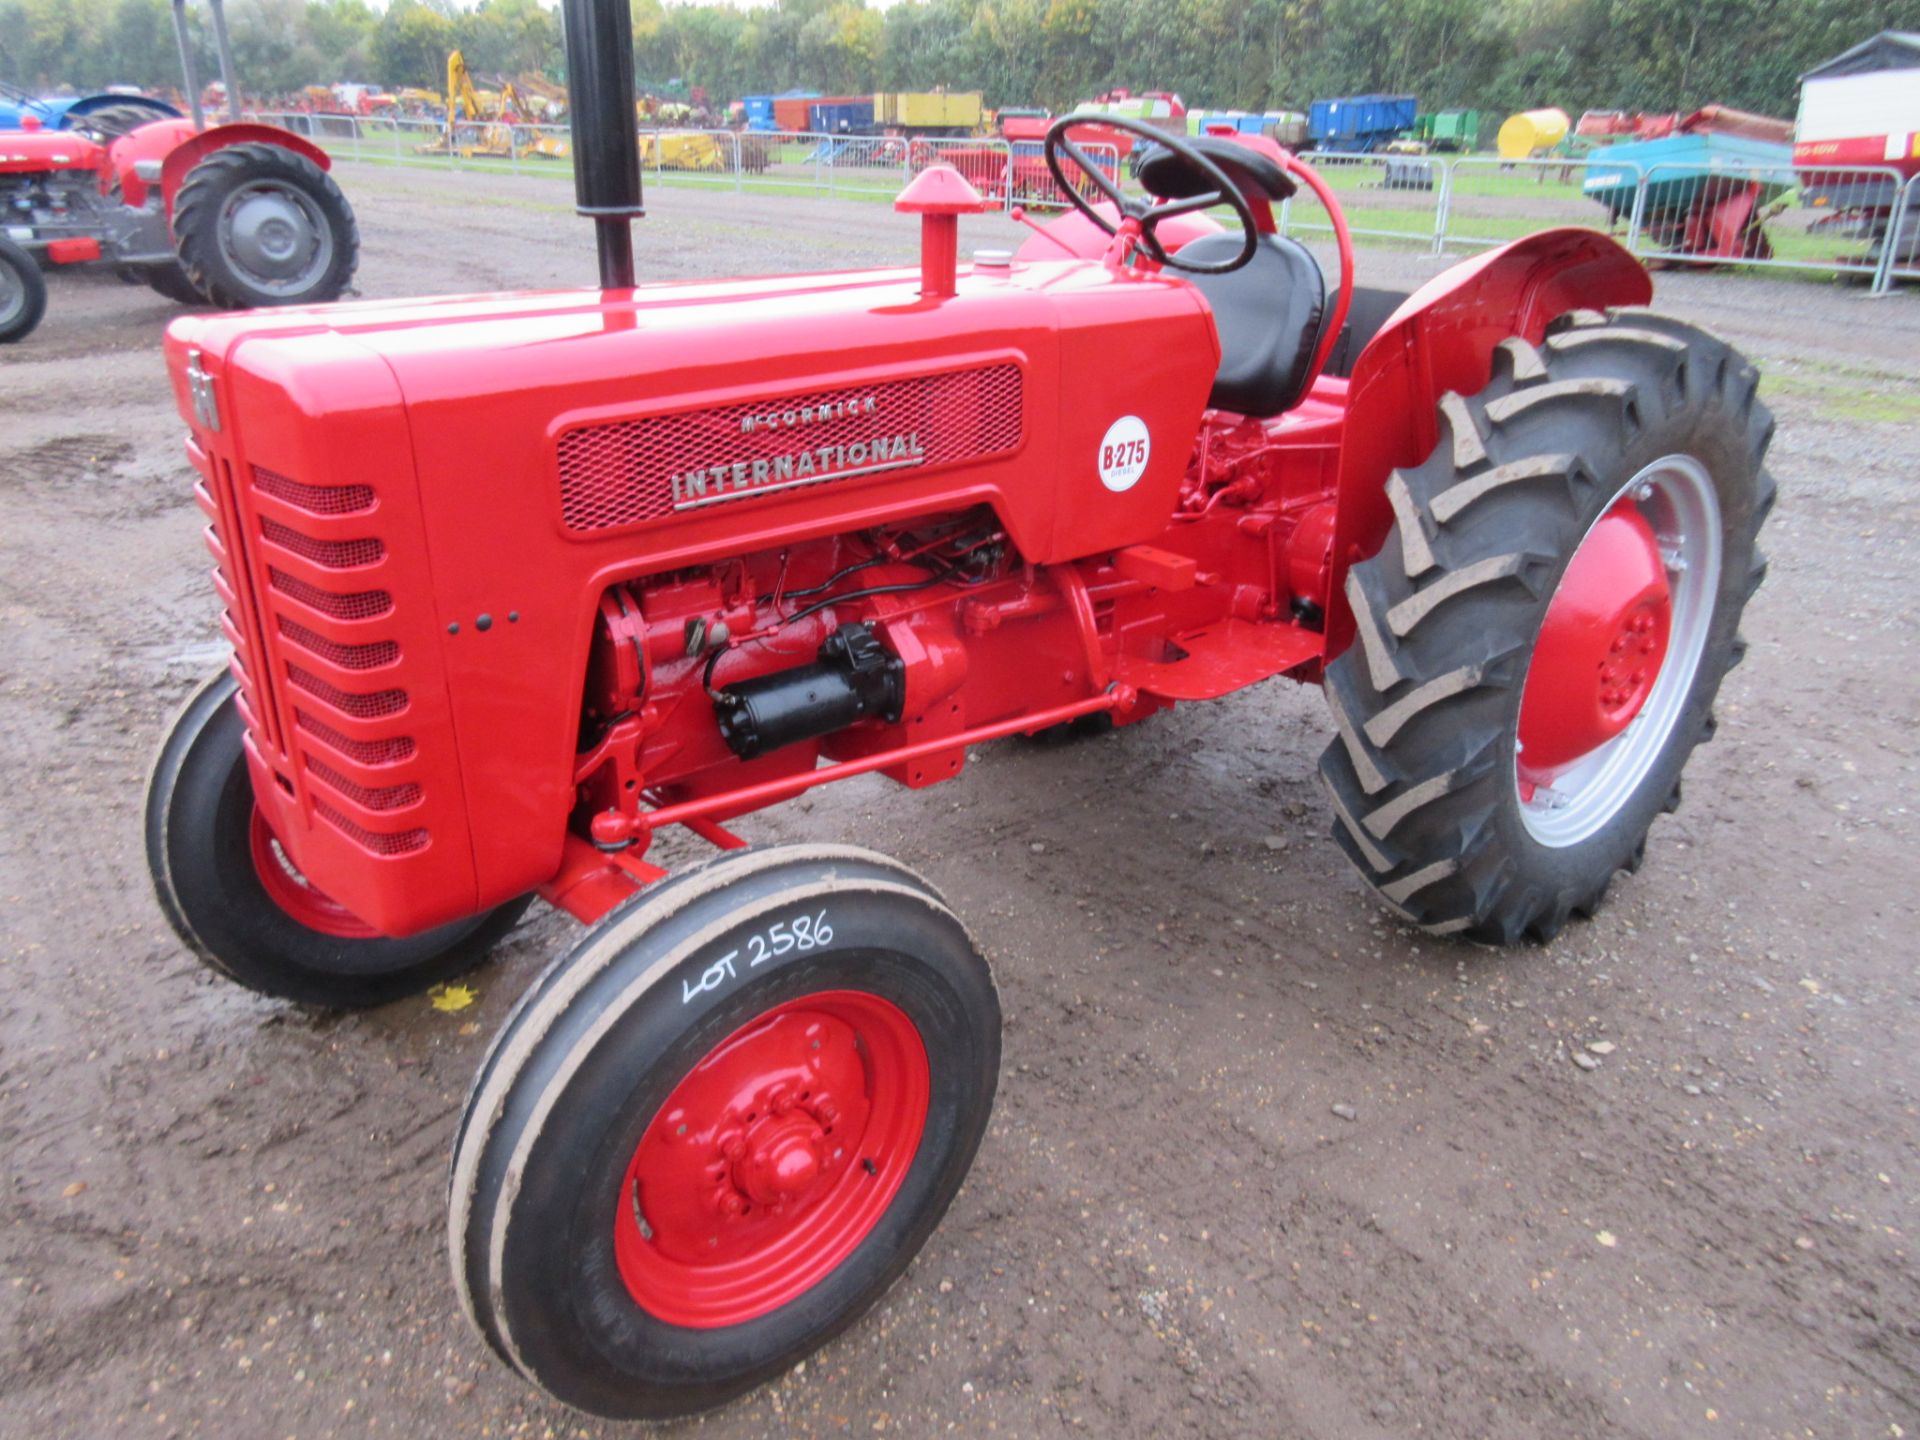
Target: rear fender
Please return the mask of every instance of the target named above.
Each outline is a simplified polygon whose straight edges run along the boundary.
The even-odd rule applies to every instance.
[[[278,127],[255,123],[236,123],[209,128],[179,145],[166,156],[160,179],[167,213],[171,216],[177,192],[188,174],[200,160],[217,149],[244,143],[267,143],[276,145],[308,158],[324,170],[330,169],[331,161],[327,153],[309,140]]]
[[[1359,356],[1352,370],[1341,450],[1330,589],[1325,605],[1328,658],[1343,652],[1355,632],[1343,589],[1347,568],[1379,550],[1393,521],[1385,485],[1394,468],[1422,463],[1438,442],[1437,404],[1445,393],[1473,394],[1488,384],[1496,345],[1512,335],[1540,343],[1551,320],[1573,309],[1647,304],[1653,289],[1645,269],[1624,248],[1600,232],[1582,228],[1559,228],[1538,233],[1467,260],[1436,276],[1398,308]]]

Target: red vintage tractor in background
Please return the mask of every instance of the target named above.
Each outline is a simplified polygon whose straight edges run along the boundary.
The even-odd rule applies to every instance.
[[[184,942],[221,973],[267,994],[328,1006],[390,1001],[475,965],[538,895],[590,927],[530,988],[493,1042],[460,1117],[448,1197],[452,1269],[465,1310],[500,1357],[559,1399],[608,1416],[670,1416],[717,1404],[783,1371],[854,1320],[901,1275],[960,1187],[987,1124],[1001,1050],[997,993],[976,945],[930,883],[878,854],[828,843],[749,848],[727,822],[823,783],[877,771],[910,788],[954,779],[978,744],[1100,717],[1121,726],[1278,677],[1324,684],[1334,733],[1321,762],[1335,837],[1387,905],[1426,931],[1499,944],[1552,935],[1640,862],[1653,819],[1674,806],[1763,569],[1755,538],[1773,500],[1756,372],[1719,339],[1652,312],[1643,268],[1600,233],[1552,229],[1462,263],[1409,296],[1357,288],[1340,206],[1310,168],[1256,137],[1190,139],[1107,118],[1152,146],[1133,196],[1082,154],[1065,118],[1047,132],[1046,161],[1078,209],[1006,254],[956,263],[957,217],[983,202],[950,167],[920,174],[896,205],[923,218],[918,269],[635,286],[629,220],[641,213],[626,4],[568,0],[577,192],[599,228],[601,287],[176,320],[166,346],[234,658],[190,700],[167,738],[148,793],[146,844],[161,905]],[[1272,206],[1307,184],[1335,219],[1341,269],[1331,290],[1309,250],[1276,234]],[[711,862],[669,875],[648,847],[675,825],[719,847]]]
[[[47,128],[28,110],[20,130],[0,134],[0,344],[25,338],[41,321],[47,297],[40,264],[109,263],[122,277],[182,303],[233,309],[332,301],[346,291],[358,259],[358,231],[350,205],[329,174],[331,160],[319,147],[278,127],[254,123],[205,124],[181,0],[174,0],[173,15],[192,119],[138,97],[98,97],[102,103],[69,110],[60,128]],[[228,96],[237,96],[221,0],[211,0]]]

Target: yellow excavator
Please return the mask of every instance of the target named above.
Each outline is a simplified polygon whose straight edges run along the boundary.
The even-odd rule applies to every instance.
[[[441,154],[457,153],[463,158],[484,157],[513,158],[517,152],[512,120],[519,108],[518,96],[509,83],[505,93],[477,91],[461,51],[455,48],[448,56],[446,70],[446,117],[444,133],[437,141],[417,147],[418,153]]]

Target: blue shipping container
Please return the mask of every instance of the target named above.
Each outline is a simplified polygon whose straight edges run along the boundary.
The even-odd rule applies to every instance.
[[[749,95],[741,98],[748,128],[754,130],[769,131],[777,129],[773,111],[773,95]]]
[[[1321,149],[1365,151],[1383,144],[1400,131],[1411,128],[1417,119],[1418,105],[1416,96],[1363,95],[1314,101],[1310,109],[1309,136]]]
[[[872,99],[862,101],[820,104],[809,107],[810,130],[823,134],[855,133],[870,129],[874,123],[874,107]]]

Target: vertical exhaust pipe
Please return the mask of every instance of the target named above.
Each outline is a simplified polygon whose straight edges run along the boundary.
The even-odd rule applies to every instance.
[[[172,19],[181,65],[183,83],[187,94],[192,121],[196,129],[204,128],[205,123],[185,8],[186,0],[172,0]]]
[[[627,289],[636,284],[630,220],[644,215],[635,105],[635,85],[629,0],[562,0],[577,212],[595,221],[600,284],[603,289]]]
[[[228,122],[238,122],[241,118],[241,99],[224,10],[224,0],[209,0],[223,85],[226,91]]]

